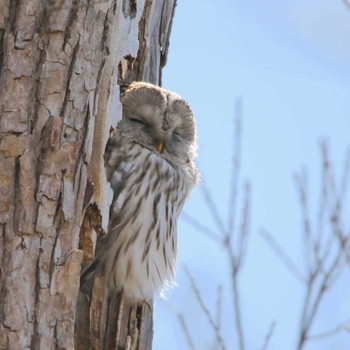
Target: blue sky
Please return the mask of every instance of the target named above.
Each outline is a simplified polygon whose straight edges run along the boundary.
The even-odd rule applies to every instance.
[[[243,105],[242,178],[250,178],[252,187],[251,239],[246,263],[241,275],[241,289],[244,327],[248,338],[247,349],[259,349],[272,319],[276,321],[276,327],[269,349],[283,350],[294,349],[303,289],[298,282],[286,269],[260,237],[259,230],[263,227],[272,233],[302,269],[301,218],[293,175],[304,167],[308,168],[311,204],[317,203],[320,173],[319,141],[323,139],[329,140],[334,165],[339,175],[346,149],[349,147],[350,95],[350,12],[341,0],[268,0],[264,1],[250,0],[190,1],[178,0],[171,40],[168,63],[163,73],[163,86],[178,93],[188,100],[197,117],[199,146],[198,162],[206,184],[226,219],[231,164],[234,106],[235,96],[242,96]],[[229,349],[236,349],[232,333],[233,321],[227,265],[223,249],[180,219],[177,287],[169,293],[167,303],[156,300],[154,348],[171,350],[186,349],[185,339],[171,309],[181,312],[187,319],[198,349],[211,349],[213,334],[196,302],[183,269],[184,263],[193,274],[210,309],[215,310],[215,293],[217,285],[224,284],[224,334]],[[315,331],[322,331],[331,328],[350,316],[349,278],[349,274],[343,276],[322,306]],[[215,228],[204,204],[200,191],[196,189],[184,210],[210,227]],[[306,350],[350,349],[350,334],[343,333],[324,342],[310,344]]]

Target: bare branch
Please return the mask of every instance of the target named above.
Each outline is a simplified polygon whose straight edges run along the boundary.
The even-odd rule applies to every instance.
[[[232,237],[230,233],[227,233],[224,245],[229,260],[231,272],[232,294],[234,309],[235,326],[238,338],[238,345],[240,350],[245,350],[245,342],[243,328],[239,288],[238,283],[239,272],[244,260],[246,252],[247,241],[249,233],[249,218],[250,196],[250,187],[247,181],[245,188],[245,196],[243,203],[242,223],[237,237],[237,245],[232,246],[231,241]],[[239,248],[236,248],[237,252],[233,249],[237,246]]]
[[[277,322],[273,321],[272,322],[268,331],[268,332],[265,337],[264,343],[261,349],[263,350],[267,350],[271,339],[274,332],[275,327]]]
[[[324,223],[327,207],[328,200],[327,181],[326,182],[327,176],[327,161],[323,158],[322,174],[320,194],[318,211],[317,222],[317,226],[318,240],[315,241],[314,250],[318,258],[320,255],[320,251],[322,244],[324,241],[324,237],[325,227]]]
[[[350,262],[350,249],[349,245],[350,241],[350,234],[346,235],[343,230],[338,220],[338,216],[334,216],[331,221],[332,222],[332,226],[334,233],[338,239],[340,246],[340,247],[345,255],[348,262],[349,264]]]
[[[219,346],[222,350],[226,350],[226,348],[220,329],[214,320],[210,312],[206,306],[204,302],[200,292],[195,282],[193,277],[186,266],[185,267],[185,271],[189,279],[191,286],[199,305],[201,308],[214,332]]]
[[[334,284],[343,268],[345,263],[343,251],[347,244],[348,240],[343,233],[340,223],[341,209],[344,199],[341,194],[337,190],[337,183],[334,176],[329,158],[327,145],[324,141],[322,144],[322,166],[323,172],[321,194],[321,201],[318,216],[318,228],[323,231],[317,232],[314,238],[310,236],[313,249],[309,251],[310,257],[314,264],[308,270],[308,274],[306,282],[306,292],[303,304],[298,345],[298,349],[302,349],[306,342],[310,338],[309,334],[318,312],[320,304],[326,294]],[[346,168],[343,175],[341,186],[345,192],[347,184],[344,184],[347,172]],[[303,202],[307,202],[306,194],[301,201],[303,213],[305,217],[306,208]],[[328,232],[328,237],[324,238],[324,232]],[[306,193],[306,188],[302,190]],[[346,161],[345,168],[348,166]],[[339,239],[340,244],[337,243]]]
[[[349,4],[348,0],[342,0],[345,6],[350,10],[350,2]]]
[[[242,323],[242,316],[240,308],[241,308],[240,297],[240,295],[238,285],[238,277],[237,272],[239,271],[235,269],[235,265],[234,262],[231,262],[231,273],[232,291],[234,307],[235,324],[237,333],[238,335],[238,342],[239,348],[240,350],[244,350],[245,348],[245,344],[243,328]],[[232,258],[232,255],[229,256]]]
[[[332,329],[319,334],[312,335],[308,336],[308,340],[317,341],[335,336],[336,335],[343,331],[350,333],[350,319],[347,320],[341,323]]]
[[[346,195],[348,190],[350,174],[350,149],[348,149],[346,153],[345,158],[342,176],[341,178],[339,192],[338,191],[337,206],[341,212],[342,206],[345,202]]]
[[[191,333],[188,326],[182,313],[178,312],[174,309],[170,303],[165,300],[163,300],[163,302],[176,317],[180,324],[182,330],[186,339],[188,346],[189,349],[192,350],[196,350],[193,339],[192,338]]]
[[[192,350],[196,350],[196,348],[193,341],[187,324],[182,314],[177,312],[176,311],[176,315],[182,329],[186,339],[188,346],[188,348]]]
[[[181,217],[183,219],[187,222],[194,228],[199,231],[203,233],[213,240],[221,244],[223,244],[223,240],[220,236],[220,235],[213,231],[209,228],[201,223],[196,219],[190,215],[185,212],[182,212]]]
[[[347,190],[348,185],[350,181],[350,150],[348,150],[345,157],[345,160],[337,198],[336,201],[336,206],[333,213],[332,212],[330,220],[332,227],[333,231],[337,238],[341,248],[345,255],[349,264],[350,262],[350,245],[349,247],[350,239],[350,233],[346,233],[341,222],[342,211],[342,207],[345,202]]]
[[[268,231],[264,230],[260,230],[260,233],[262,237],[267,244],[286,267],[301,283],[305,283],[306,279],[302,272],[300,270],[293,261],[287,254],[283,248],[282,248]]]
[[[221,285],[219,285],[217,289],[217,300],[216,309],[217,313],[216,318],[216,322],[218,327],[221,328],[222,314],[222,298],[223,286]]]
[[[235,101],[235,117],[234,132],[233,141],[234,143],[233,148],[234,150],[232,162],[233,167],[231,172],[230,195],[228,209],[228,225],[227,234],[232,236],[234,232],[235,221],[236,217],[236,209],[238,196],[239,178],[240,163],[241,151],[241,138],[242,130],[241,126],[242,116],[242,98],[237,97]]]
[[[240,157],[241,151],[241,100],[237,98],[236,103],[234,141],[233,165],[230,190],[228,223],[226,231],[224,224],[217,207],[213,201],[210,193],[207,188],[202,187],[202,189],[208,208],[217,227],[221,235],[214,235],[205,228],[206,234],[216,238],[219,236],[227,254],[231,272],[232,292],[232,297],[234,310],[235,326],[235,330],[237,334],[238,344],[240,350],[245,350],[244,332],[243,332],[238,275],[246,254],[247,244],[249,233],[250,192],[250,186],[248,182],[245,185],[243,204],[242,208],[241,223],[240,227],[236,228],[235,222],[237,213],[238,190],[239,184]],[[237,232],[237,237],[234,238],[235,229]],[[197,223],[196,227],[201,227]]]
[[[350,264],[350,234],[346,234],[342,221],[342,210],[345,200],[350,174],[350,152],[347,153],[345,164],[339,186],[334,175],[329,157],[327,143],[321,142],[322,160],[322,176],[320,198],[315,227],[313,231],[309,205],[307,175],[306,171],[296,176],[296,181],[303,223],[302,236],[305,249],[305,262],[306,270],[305,275],[292,259],[269,232],[262,230],[260,232],[264,240],[280,260],[295,277],[303,284],[305,291],[301,312],[300,329],[297,349],[301,350],[309,339],[330,336],[342,330],[350,328],[350,324],[342,324],[327,332],[318,336],[309,336],[310,331],[315,320],[321,303],[328,291],[335,283],[345,264],[345,256]],[[245,350],[245,342],[243,329],[239,287],[239,272],[245,258],[249,233],[250,187],[246,183],[239,227],[235,224],[237,208],[239,179],[241,130],[240,110],[235,114],[239,116],[236,121],[235,148],[233,159],[233,169],[230,193],[228,227],[226,231],[218,209],[212,200],[208,190],[204,188],[204,193],[208,207],[219,231],[219,235],[192,219],[192,225],[200,229],[213,239],[222,243],[228,257],[231,279],[235,331],[237,335],[238,349]],[[217,338],[216,347],[221,347],[219,340],[222,339],[219,330],[221,326],[221,296],[218,290],[217,311],[217,322],[215,323],[211,315],[205,306],[192,278],[191,282],[200,306],[213,328]],[[265,339],[262,349],[267,349],[275,328],[275,321],[270,327]]]
[[[303,236],[305,243],[303,244],[306,261],[308,272],[312,271],[314,263],[312,260],[311,255],[313,247],[312,244],[312,234],[311,223],[308,205],[307,200],[307,173],[305,169],[300,175],[296,175],[295,178],[297,185],[297,190],[299,195],[299,199],[303,217]]]
[[[305,344],[305,343],[308,338],[308,334],[314,321],[322,299],[326,292],[329,287],[329,280],[336,268],[338,263],[338,256],[334,261],[331,267],[327,273],[324,277],[320,285],[316,291],[316,295],[313,299],[311,296],[311,290],[315,287],[314,281],[308,282],[308,290],[306,298],[304,304],[301,322],[301,328],[300,332],[298,345],[298,349],[301,350]]]
[[[224,233],[226,232],[223,221],[222,220],[220,216],[216,205],[213,200],[210,192],[206,186],[201,186],[200,188],[204,196],[207,205],[209,209],[213,219],[217,226],[218,230]]]
[[[250,203],[250,186],[249,182],[246,182],[245,187],[244,194],[245,192],[245,197],[243,200],[243,210],[241,216],[241,220],[242,220],[239,234],[237,238],[238,253],[237,264],[241,267],[244,261],[246,254],[247,244],[249,233],[249,225]]]

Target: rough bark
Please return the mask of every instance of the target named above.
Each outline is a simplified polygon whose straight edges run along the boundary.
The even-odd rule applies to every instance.
[[[175,1],[159,0],[90,1],[86,0],[0,0],[0,238],[0,349],[150,349],[152,341],[152,301],[134,305],[124,296],[108,292],[102,277],[95,283],[91,300],[82,300],[76,313],[81,264],[92,259],[96,237],[106,228],[111,192],[105,180],[102,157],[110,128],[115,126],[121,115],[118,84],[138,79],[160,84],[162,67],[165,63]],[[78,320],[75,340],[74,335],[76,318]]]

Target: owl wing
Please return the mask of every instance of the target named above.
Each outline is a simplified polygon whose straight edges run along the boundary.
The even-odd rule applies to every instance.
[[[128,157],[124,151],[123,142],[123,137],[120,135],[116,135],[109,139],[106,146],[104,158],[105,168],[107,180],[110,184],[113,191],[113,200],[110,208],[109,227],[115,227],[120,223],[122,216],[122,209],[117,207],[118,205],[118,198],[124,189],[128,172]],[[80,277],[80,281],[83,291],[91,292],[93,279],[96,270],[101,263],[101,259],[108,244],[109,237],[108,233],[110,228],[105,235],[98,237],[96,244],[95,256],[93,261],[83,269]]]
[[[105,150],[104,161],[107,180],[110,184],[114,194],[113,202],[114,204],[115,200],[119,195],[125,186],[125,181],[126,173],[125,164],[128,158],[121,142],[125,139],[119,135],[115,135],[114,137],[109,139],[106,146]]]

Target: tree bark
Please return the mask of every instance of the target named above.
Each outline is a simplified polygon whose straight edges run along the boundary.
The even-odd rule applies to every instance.
[[[110,131],[121,117],[118,85],[138,80],[161,84],[161,69],[165,65],[175,1],[159,0],[0,0],[0,239],[0,349],[150,349],[152,342],[152,301],[147,301],[136,306],[125,297],[108,291],[102,275],[96,281],[90,298],[85,298],[79,291],[79,278],[82,263],[92,260],[97,235],[103,233],[107,226],[109,206],[112,196],[103,168],[103,152]]]

